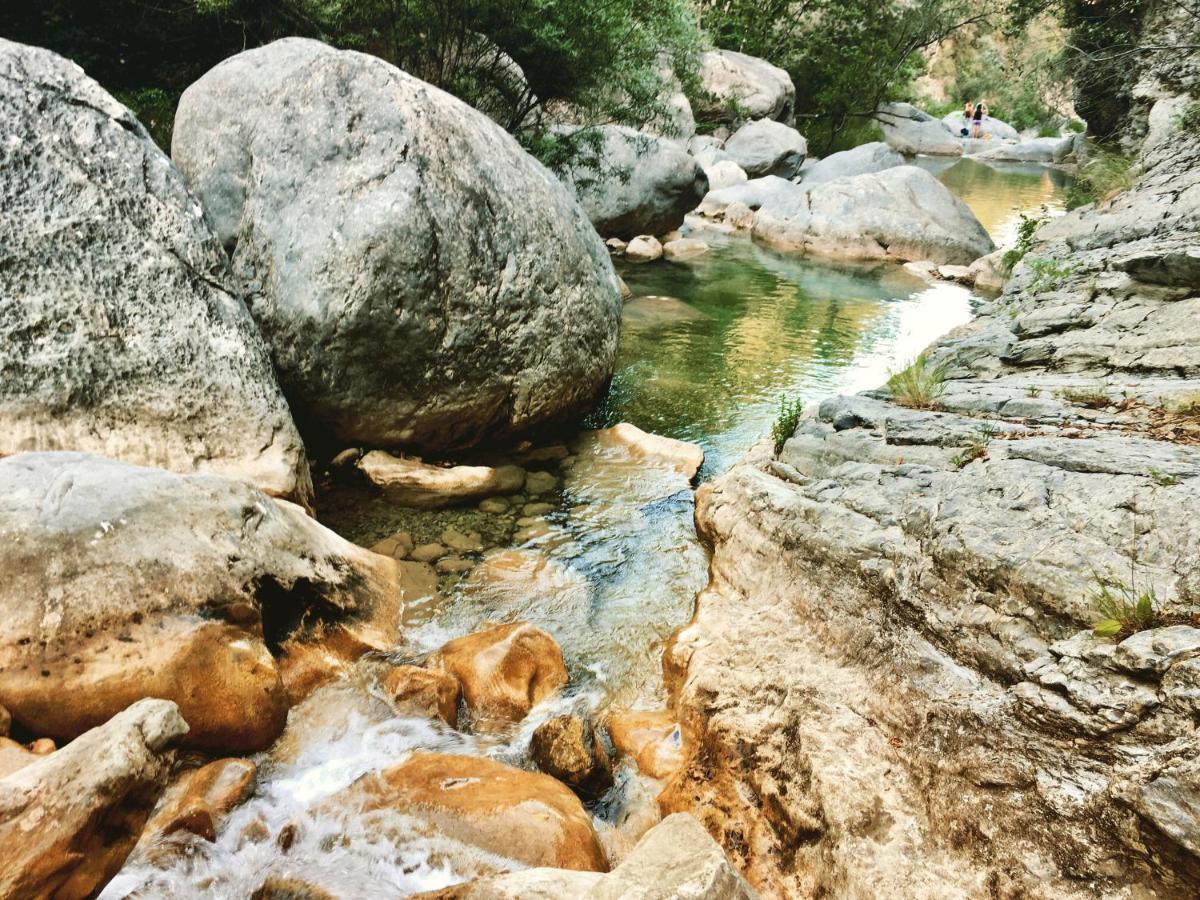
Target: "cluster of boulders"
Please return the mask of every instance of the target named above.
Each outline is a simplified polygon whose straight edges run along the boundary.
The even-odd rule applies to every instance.
[[[881,105],[874,115],[886,142],[892,148],[907,155],[952,156],[968,156],[983,161],[1061,164],[1074,160],[1082,140],[1081,136],[1069,134],[1052,137],[1025,137],[1009,124],[990,116],[981,119],[977,132],[973,119],[966,119],[963,113],[951,112],[940,120],[911,104],[903,102],[890,102]]]

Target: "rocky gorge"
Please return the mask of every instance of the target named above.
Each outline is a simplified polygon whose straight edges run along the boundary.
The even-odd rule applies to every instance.
[[[485,114],[369,54],[290,37],[225,58],[182,95],[168,158],[129,112],[72,63],[48,51],[0,40],[0,196],[0,416],[0,611],[0,895],[18,897],[424,897],[1191,896],[1198,882],[1195,662],[1200,659],[1196,514],[1196,140],[1184,130],[1149,129],[1129,191],[1042,222],[1008,272],[1007,245],[1026,200],[997,220],[885,122],[884,139],[814,161],[796,121],[792,78],[769,62],[724,49],[699,54],[707,107],[673,94],[671,127],[602,126],[599,145],[615,172],[545,169]],[[985,178],[1017,159],[1033,194],[1054,203],[1077,144],[965,146],[938,119],[913,115],[926,137],[940,127]],[[1091,633],[1097,590],[1150,596],[1152,626],[1100,639]],[[1135,124],[1179,107],[1190,69],[1146,69]],[[789,422],[786,394],[797,393],[807,412]],[[753,444],[777,414],[775,445]],[[583,127],[556,109],[561,133]]]

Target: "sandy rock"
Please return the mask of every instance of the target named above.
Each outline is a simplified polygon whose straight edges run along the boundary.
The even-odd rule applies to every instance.
[[[611,765],[603,746],[588,723],[576,715],[561,715],[543,722],[533,733],[529,753],[539,769],[562,782],[585,799],[594,799],[604,793],[613,783]]]
[[[308,504],[313,494],[303,446],[277,382],[265,344],[230,277],[225,255],[181,176],[134,116],[74,64],[49,51],[0,40],[0,130],[7,138],[0,151],[0,240],[5,259],[0,278],[5,308],[0,337],[0,457],[34,449],[83,451],[186,473],[203,472],[250,480],[269,493]]]
[[[506,766],[486,758],[415,752],[404,763],[361,778],[345,792],[332,798],[338,804],[361,803],[364,811],[391,806],[428,821],[446,835],[528,866],[542,866],[603,873],[608,868],[588,814],[572,791],[551,777]]]
[[[964,151],[956,132],[952,132],[944,123],[908,103],[886,103],[880,106],[876,116],[888,145],[899,152],[908,155],[928,155],[961,156]]]
[[[877,172],[905,164],[905,160],[903,156],[883,142],[872,142],[844,151],[834,153],[805,168],[802,173],[802,183],[806,186],[822,183],[833,179]]]
[[[469,504],[490,496],[517,493],[525,483],[525,472],[517,466],[458,466],[444,467],[427,464],[415,459],[397,457],[383,451],[375,450],[366,454],[357,463],[358,469],[396,503],[417,508],[430,509]]]
[[[461,552],[479,552],[483,550],[484,546],[481,536],[476,532],[465,532],[455,528],[448,528],[441,534],[440,539],[443,544],[452,549]]]
[[[626,247],[626,258],[631,262],[649,262],[661,258],[663,251],[661,243],[651,235],[641,235],[632,239]]]
[[[148,696],[175,700],[190,727],[186,745],[242,753],[266,747],[282,729],[289,701],[276,656],[285,642],[336,637],[361,651],[394,645],[399,625],[401,564],[352,545],[314,521],[295,505],[272,499],[246,483],[207,475],[186,476],[70,452],[15,455],[0,461],[0,531],[12,536],[0,545],[0,700],[22,725],[35,733],[68,740],[102,723],[133,702]],[[305,621],[318,611],[322,624]]]
[[[471,570],[476,564],[474,560],[455,555],[443,557],[436,562],[435,567],[436,571],[442,574],[461,574]]]
[[[402,664],[391,669],[381,682],[382,689],[395,710],[402,715],[414,715],[440,718],[453,729],[457,727],[459,701],[461,697],[461,687],[456,677],[443,671]]]
[[[1000,249],[977,259],[969,266],[971,282],[977,290],[997,293],[1002,290],[1007,279],[1008,274],[1004,263],[1005,249]]]
[[[745,182],[749,177],[737,162],[731,159],[724,159],[714,162],[705,168],[709,190],[717,190],[740,183]]]
[[[598,430],[593,434],[601,448],[623,448],[633,455],[644,459],[650,464],[662,464],[675,469],[687,479],[693,479],[704,462],[704,450],[695,444],[646,432],[629,423],[621,423],[610,428]]]
[[[491,624],[474,633],[448,642],[427,663],[428,667],[445,671],[459,680],[468,707],[479,720],[486,722],[519,722],[537,704],[563,687],[569,681],[560,648],[549,634],[527,623],[518,622],[509,624]]]
[[[573,414],[588,404],[612,373],[621,305],[615,273],[601,241],[568,189],[484,114],[372,55],[338,50],[307,39],[287,38],[225,59],[184,92],[176,114],[171,154],[199,198],[219,238],[232,248],[232,267],[272,350],[280,382],[303,428],[326,443],[400,446],[435,452],[500,437]]]
[[[620,294],[623,301],[628,301],[632,296],[632,291],[624,280],[624,279],[618,276]]]
[[[663,257],[670,261],[683,261],[700,256],[708,251],[708,245],[703,241],[697,239],[682,238],[663,243]]]
[[[672,326],[688,322],[702,321],[708,318],[704,313],[678,298],[662,296],[643,296],[635,299],[626,304],[623,319],[623,328],[634,330],[652,329]]]
[[[11,714],[4,706],[0,705],[0,737],[6,737],[9,735],[11,726]]]
[[[605,726],[619,756],[633,760],[640,771],[650,777],[660,779],[667,778],[679,768],[683,761],[683,747],[679,724],[670,710],[643,711],[612,710],[605,719]]]
[[[724,151],[751,179],[772,174],[789,180],[798,173],[807,153],[807,142],[794,128],[776,121],[763,119],[746,123],[725,143]]]
[[[0,779],[28,765],[37,760],[39,756],[23,745],[6,737],[0,737]]]
[[[134,846],[163,785],[169,766],[168,747],[187,733],[187,726],[173,702],[148,699],[139,701],[104,724],[85,733],[58,752],[40,758],[0,780],[0,844],[4,849],[4,865],[0,867],[0,895],[7,897],[88,897],[99,891],[118,870]]]
[[[364,451],[360,448],[347,448],[336,454],[330,461],[330,467],[333,469],[341,469],[349,467],[358,461],[362,456]]]
[[[398,532],[397,533],[376,543],[370,548],[372,552],[391,557],[398,560],[404,559],[414,550],[414,540],[409,532]]]
[[[447,549],[442,545],[438,543],[430,543],[415,547],[410,556],[414,561],[422,563],[429,563],[434,562],[446,555]]]
[[[528,473],[525,484],[525,490],[528,495],[534,497],[543,495],[555,490],[559,485],[558,477],[549,472],[535,470]]]
[[[641,234],[659,234],[678,226],[709,190],[708,180],[702,165],[674,141],[646,134],[623,126],[599,126],[603,139],[600,151],[602,166],[598,172],[594,165],[567,169],[563,179],[575,194],[600,236],[630,239]]]
[[[962,265],[953,265],[945,264],[937,267],[935,271],[938,277],[943,280],[961,283],[969,285],[973,283],[972,269],[968,266]]]
[[[735,123],[734,107],[740,108],[749,120],[769,119],[791,125],[794,115],[795,89],[788,72],[764,60],[731,50],[712,50],[700,54],[700,77],[705,100],[693,110],[699,118],[708,121]]]

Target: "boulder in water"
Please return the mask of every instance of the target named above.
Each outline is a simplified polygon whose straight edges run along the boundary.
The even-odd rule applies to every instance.
[[[416,459],[397,457],[383,451],[371,451],[357,462],[358,469],[393,501],[401,505],[425,509],[433,509],[473,503],[488,497],[519,492],[526,481],[526,471],[516,466],[435,466]]]
[[[0,460],[0,552],[0,699],[18,723],[34,733],[67,741],[104,722],[141,697],[161,697],[175,701],[190,727],[186,745],[243,754],[265,748],[283,728],[289,700],[273,650],[315,634],[336,635],[359,651],[393,645],[399,626],[398,562],[354,546],[312,520],[299,506],[273,499],[244,482],[206,475],[182,475],[74,453],[35,453]]]
[[[615,273],[600,239],[566,187],[487,116],[378,58],[291,37],[226,59],[183,93],[175,120],[172,155],[200,199],[221,240],[233,248],[233,268],[269,344],[279,377],[302,429],[333,445],[403,446],[429,451],[465,446],[567,417],[590,403],[613,371],[621,303]]]
[[[675,717],[669,710],[639,711],[612,710],[605,720],[605,726],[618,754],[633,760],[640,771],[652,778],[667,778],[681,766],[684,757],[680,727]]]
[[[271,494],[309,502],[311,484],[303,446],[277,382],[260,332],[231,284],[226,257],[182,177],[129,110],[112,98],[77,66],[49,51],[0,40],[0,199],[1,294],[4,307],[0,327],[0,456],[34,450],[85,451],[182,472],[205,472],[247,479]]]
[[[748,180],[748,175],[737,163],[730,159],[715,161],[704,169],[708,179],[710,191],[725,188]]]
[[[1000,292],[1003,288],[1008,276],[1004,262],[1004,257],[1007,251],[1002,249],[981,257],[973,262],[970,266],[970,272],[971,282],[977,290],[996,293]]]
[[[696,114],[704,120],[734,124],[742,120],[769,119],[791,125],[794,117],[795,88],[790,76],[786,71],[762,59],[734,51],[717,49],[701,53],[699,59],[699,75],[705,100],[695,108]]]
[[[534,761],[542,771],[564,783],[584,799],[595,799],[613,784],[610,760],[598,737],[587,722],[575,715],[562,715],[550,719],[538,726],[532,735],[530,753]]]
[[[598,430],[594,433],[599,448],[620,448],[629,454],[645,460],[650,465],[664,465],[674,469],[689,480],[695,477],[704,461],[704,451],[699,445],[646,432],[630,423],[620,423],[610,428]]]
[[[458,679],[448,672],[410,665],[401,665],[393,668],[382,679],[381,686],[393,708],[400,714],[442,718],[450,727],[457,727],[458,711],[462,690]]]
[[[703,241],[692,238],[680,238],[664,243],[663,248],[663,257],[669,261],[684,261],[695,258],[704,254],[708,251],[708,245]]]
[[[600,236],[628,239],[641,234],[660,234],[679,226],[708,190],[707,177],[700,163],[675,142],[617,125],[599,126],[602,136],[598,166],[577,165],[568,169],[565,178]]]
[[[1017,143],[1006,143],[991,147],[975,154],[974,158],[980,160],[989,160],[1001,162],[1026,162],[1049,163],[1061,162],[1074,148],[1074,136],[1063,138],[1057,137],[1035,138]]]
[[[83,734],[62,749],[45,756],[0,779],[0,843],[5,863],[0,868],[0,895],[7,897],[86,897],[95,895],[122,865],[135,844],[167,777],[171,760],[169,748],[189,730],[174,702],[145,698],[103,724]]]
[[[871,142],[848,150],[835,153],[818,161],[803,171],[802,182],[806,187],[839,178],[877,172],[906,164],[903,156],[883,142]]]
[[[751,178],[774,175],[787,179],[794,177],[800,170],[807,153],[807,142],[794,128],[776,121],[763,119],[746,123],[725,142],[724,152]]]
[[[182,848],[183,844],[172,841],[172,836],[183,834],[197,836],[210,842],[215,839],[217,827],[228,813],[251,796],[255,789],[257,768],[251,760],[238,758],[218,759],[185,772],[167,788],[141,835],[135,852],[157,857],[165,850]]]
[[[890,147],[906,155],[929,155],[962,156],[963,149],[957,134],[941,121],[908,103],[894,102],[881,105],[875,116],[884,134],[884,139]]]
[[[533,707],[562,688],[568,682],[568,675],[560,649],[552,636],[525,621],[507,624],[488,624],[475,633],[449,641],[429,660],[428,667],[447,671],[461,683],[467,706],[483,725],[517,722],[524,718]]]
[[[640,235],[631,240],[627,245],[625,255],[630,262],[649,262],[661,258],[663,251],[662,245],[655,237],[648,235]]]

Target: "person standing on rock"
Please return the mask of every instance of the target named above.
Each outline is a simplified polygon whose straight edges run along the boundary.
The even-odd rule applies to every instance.
[[[970,133],[970,126],[973,116],[974,107],[970,100],[964,102],[963,119],[963,125],[960,131],[961,137],[968,137]]]
[[[988,114],[987,104],[981,99],[976,103],[973,115],[972,138],[982,138],[982,121]]]

